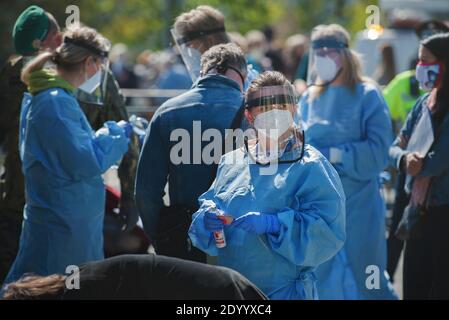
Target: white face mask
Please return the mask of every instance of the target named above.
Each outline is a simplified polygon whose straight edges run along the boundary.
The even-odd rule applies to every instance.
[[[92,94],[99,86],[101,82],[102,74],[102,72],[101,67],[92,77],[84,81],[78,88],[78,89],[90,94]],[[84,77],[87,78],[87,76]]]
[[[338,71],[338,67],[335,61],[331,58],[327,56],[324,56],[324,57],[316,55],[315,58],[315,68],[318,76],[322,81],[327,82],[334,80],[335,77]]]
[[[291,111],[285,110],[274,109],[257,115],[254,121],[254,126],[257,130],[261,132],[266,136],[272,139],[277,141],[281,135],[285,133],[293,124],[293,120],[292,116]]]

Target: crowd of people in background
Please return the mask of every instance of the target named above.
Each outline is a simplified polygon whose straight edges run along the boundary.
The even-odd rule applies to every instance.
[[[192,81],[179,53],[176,47],[172,47],[159,51],[145,50],[141,52],[134,52],[123,43],[117,43],[112,46],[110,55],[111,69],[117,81],[121,88],[142,89],[172,89],[187,90],[192,86]],[[275,35],[272,27],[266,27],[263,31],[252,30],[243,35],[238,32],[228,32],[229,39],[243,50],[249,64],[259,73],[266,71],[278,71],[282,73],[293,83],[297,80],[306,81],[307,58],[301,59],[307,55],[309,39],[306,35],[296,34],[289,37],[282,43],[274,41]],[[147,100],[143,103],[158,106],[169,99],[157,97],[149,101]]]
[[[30,6],[18,18],[12,31],[16,54],[9,59],[0,73],[1,124],[7,153],[0,200],[0,279],[4,299],[148,298],[207,299],[399,299],[392,285],[400,256],[404,250],[403,287],[405,299],[449,299],[449,158],[449,27],[438,21],[423,22],[417,30],[419,49],[408,70],[398,74],[393,45],[386,43],[379,47],[380,61],[371,80],[363,74],[363,61],[351,45],[351,36],[341,24],[317,25],[309,35],[297,33],[280,42],[271,26],[243,34],[226,30],[225,15],[211,6],[201,6],[179,15],[170,30],[174,45],[161,51],[134,52],[123,43],[112,44],[96,30],[83,25],[61,30],[52,14],[37,6]],[[190,136],[195,136],[194,122],[201,122],[200,134],[214,128],[223,139],[221,154],[215,154],[215,162],[209,163],[188,152],[181,155],[182,161],[173,161],[180,151],[173,134],[177,129]],[[390,226],[386,224],[387,206],[382,191],[386,169],[391,172],[396,186]],[[124,96],[121,89],[171,89],[184,91],[180,95],[137,98]],[[81,291],[66,289],[66,267],[72,265],[81,266]],[[129,115],[126,106],[136,104],[157,107],[149,122]],[[139,243],[117,251],[118,241],[110,240],[111,218],[118,234],[126,233]],[[104,187],[103,175],[112,167],[118,168],[121,192]],[[241,139],[224,134],[229,130],[245,132]],[[208,142],[200,140],[200,158]],[[276,170],[270,174],[262,173],[274,163]],[[146,253],[150,243],[157,255]],[[370,271],[378,278],[369,283]]]

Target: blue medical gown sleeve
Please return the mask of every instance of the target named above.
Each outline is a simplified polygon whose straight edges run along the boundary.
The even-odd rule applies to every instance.
[[[295,197],[295,207],[287,207],[277,214],[281,225],[280,235],[267,235],[268,242],[272,249],[296,265],[314,267],[330,259],[340,250],[345,240],[345,198],[343,188],[336,172],[324,158],[321,162],[299,164],[305,171],[302,181],[298,182],[298,190]]]
[[[360,141],[348,142],[336,147],[341,151],[341,161],[334,164],[339,174],[343,174],[360,181],[368,180],[377,177],[380,172],[387,166],[389,148],[392,142],[392,126],[388,108],[383,98],[376,88],[365,93],[363,97],[361,126],[362,128],[363,136]]]
[[[147,130],[146,136],[141,153],[138,165],[136,177],[135,194],[136,204],[140,214],[146,234],[148,235],[150,239],[154,239],[155,233],[160,211],[164,204],[163,198],[165,194],[164,189],[167,181],[169,166],[169,152],[167,144],[168,138],[165,141],[162,137],[161,115],[156,112],[151,121]]]
[[[32,132],[38,134],[40,142],[46,148],[41,148],[44,154],[41,160],[46,167],[56,174],[63,177],[69,177],[75,180],[97,176],[104,172],[112,165],[119,160],[128,148],[128,139],[124,136],[118,136],[104,135],[97,138],[94,135],[90,127],[83,127],[82,120],[84,116],[80,108],[75,99],[63,98],[56,100],[48,100],[46,105],[47,109],[39,116],[29,122]]]

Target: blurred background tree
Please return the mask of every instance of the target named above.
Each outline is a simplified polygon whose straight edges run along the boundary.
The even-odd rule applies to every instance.
[[[82,23],[96,28],[113,42],[123,42],[136,52],[146,49],[158,50],[170,44],[169,30],[176,16],[183,11],[193,8],[201,4],[209,4],[221,10],[226,15],[226,23],[228,31],[238,31],[244,34],[251,29],[261,29],[265,26],[270,25],[274,27],[278,38],[282,40],[294,33],[300,32],[308,34],[313,27],[318,24],[335,22],[343,25],[352,33],[364,29],[366,16],[365,9],[369,4],[378,4],[377,0],[241,0],[90,0],[69,1],[63,0],[39,0],[35,1],[23,0],[6,1],[2,0],[0,6],[0,58],[2,62],[13,50],[11,33],[14,22],[20,13],[29,5],[36,4],[53,13],[63,27],[67,18],[66,7],[70,5],[77,5],[80,9],[80,18]]]

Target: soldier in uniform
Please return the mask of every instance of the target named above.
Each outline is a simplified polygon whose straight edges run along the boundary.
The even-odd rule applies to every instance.
[[[4,172],[0,178],[0,283],[2,283],[16,255],[21,231],[23,207],[25,203],[24,188],[24,178],[22,173],[18,147],[18,135],[20,108],[23,95],[27,90],[26,86],[20,79],[21,70],[25,63],[31,59],[39,50],[55,49],[61,44],[61,38],[59,26],[53,16],[37,6],[31,6],[22,13],[17,20],[13,30],[13,35],[16,53],[9,58],[0,71],[0,131],[2,135],[2,144],[6,154],[4,165]]]

